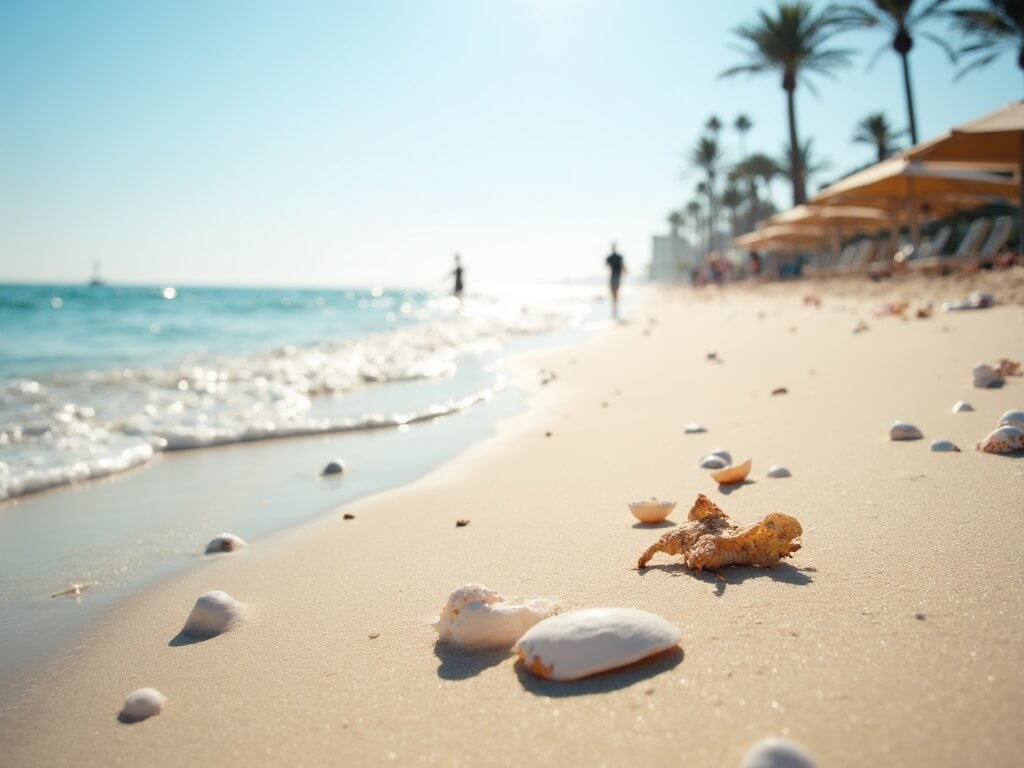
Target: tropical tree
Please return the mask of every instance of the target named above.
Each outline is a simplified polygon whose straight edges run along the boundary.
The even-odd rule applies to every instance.
[[[967,42],[957,53],[972,59],[959,73],[958,78],[976,68],[988,65],[1006,49],[1017,50],[1017,65],[1024,72],[1024,0],[987,0],[978,7],[951,10],[955,28],[967,37]]]
[[[679,235],[679,231],[685,220],[683,214],[678,211],[672,211],[667,218],[667,221],[670,227],[671,236],[676,239]]]
[[[730,184],[724,189],[720,198],[721,205],[730,213],[730,228],[731,234],[734,238],[738,233],[738,228],[739,210],[745,201],[745,197],[737,186]]]
[[[710,116],[705,124],[706,131],[713,136],[717,137],[722,128],[722,124],[718,117],[714,115]]]
[[[771,184],[779,175],[778,165],[774,159],[764,153],[754,153],[740,161],[734,169],[742,175],[755,183],[759,180],[764,182],[767,197],[771,198]],[[755,185],[753,194],[755,198],[760,198]]]
[[[739,135],[740,151],[741,157],[746,158],[746,134],[753,128],[753,123],[747,114],[741,114],[736,117],[733,127]]]
[[[849,23],[847,16],[830,6],[817,13],[806,0],[796,0],[792,2],[779,2],[774,14],[761,10],[756,21],[735,27],[734,32],[744,43],[745,62],[722,73],[722,77],[773,72],[782,75],[781,85],[786,94],[789,129],[789,146],[794,148],[788,165],[790,169],[794,204],[806,202],[805,182],[797,149],[800,145],[796,122],[795,93],[798,83],[804,76],[814,74],[831,74],[834,69],[849,62],[850,50],[826,47],[834,35],[847,27]]]
[[[831,167],[831,162],[826,159],[814,156],[813,140],[809,137],[801,145],[797,155],[800,169],[806,181]],[[776,172],[781,176],[791,179],[793,175],[792,158],[794,154],[787,144],[776,161]]]
[[[852,142],[870,144],[876,148],[878,162],[882,161],[892,154],[896,149],[895,144],[902,131],[895,131],[883,113],[876,113],[867,116],[856,126],[856,130],[852,138]]]
[[[918,143],[918,138],[909,64],[909,55],[914,43],[912,32],[916,34],[923,23],[945,15],[945,7],[953,0],[860,0],[859,4],[848,4],[838,7],[842,12],[847,14],[851,23],[864,27],[881,28],[891,35],[891,46],[901,58],[910,137],[913,144]],[[919,31],[920,35],[938,44],[953,58],[954,54],[948,44],[940,38],[927,32]],[[875,59],[886,49],[884,44],[876,54]]]
[[[687,214],[690,218],[692,224],[694,236],[694,242],[699,242],[701,224],[700,220],[703,207],[699,199],[690,199],[685,208]]]
[[[699,138],[697,142],[691,150],[689,159],[692,166],[705,172],[706,178],[701,191],[706,195],[708,202],[708,250],[714,249],[713,236],[714,222],[716,218],[715,191],[715,181],[724,157],[724,153],[716,138],[708,134]]]

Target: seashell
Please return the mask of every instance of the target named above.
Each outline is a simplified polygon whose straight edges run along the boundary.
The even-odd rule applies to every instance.
[[[956,402],[952,408],[952,413],[968,412],[972,412],[976,409],[969,403],[961,400]]]
[[[951,441],[946,439],[934,439],[930,445],[930,450],[937,452],[960,452],[960,448]]]
[[[921,431],[915,426],[905,422],[895,421],[890,428],[889,433],[890,439],[894,441],[911,440],[915,440],[923,438]]]
[[[791,477],[791,472],[786,467],[779,465],[772,465],[766,473],[766,476],[770,478],[782,478]]]
[[[714,454],[710,454],[702,458],[700,465],[701,468],[710,469],[721,469],[728,466],[729,462],[718,455]]]
[[[167,699],[155,688],[147,687],[135,690],[126,697],[121,711],[119,715],[119,721],[126,723],[133,723],[143,720],[160,713]]]
[[[714,471],[710,473],[712,478],[720,484],[725,485],[740,483],[748,476],[752,466],[752,459],[748,460],[738,465],[726,467],[720,470]]]
[[[1024,428],[1024,410],[1010,410],[1002,414],[996,426],[1012,426],[1020,428]]]
[[[506,598],[497,592],[476,584],[467,584],[452,592],[441,612],[437,627],[441,641],[469,647],[484,648],[509,648],[530,628],[556,611],[556,606],[553,601],[543,598],[521,601],[517,598]]]
[[[708,456],[715,456],[719,457],[725,461],[727,465],[731,464],[732,460],[731,453],[724,449],[716,449],[708,454]]]
[[[1001,386],[1004,382],[1003,377],[989,365],[982,363],[978,363],[972,370],[972,379],[974,387],[983,388],[993,388]]]
[[[661,501],[653,497],[649,500],[637,501],[630,502],[628,506],[633,515],[640,521],[644,523],[656,523],[662,521],[672,512],[676,505],[675,501]]]
[[[247,546],[247,543],[239,536],[229,533],[221,533],[210,541],[205,550],[206,554],[222,552],[231,552],[239,550]]]
[[[740,768],[816,768],[816,763],[804,749],[793,742],[777,737],[771,737],[762,740],[753,746],[747,753],[740,764]]]
[[[347,465],[344,460],[336,459],[327,463],[321,472],[322,477],[331,475],[342,474],[347,471]]]
[[[984,452],[1003,454],[1024,451],[1024,429],[1010,425],[1005,425],[997,428],[978,443],[978,449]]]
[[[596,608],[573,611],[546,619],[525,633],[515,645],[515,650],[527,669],[541,677],[561,681],[575,680],[630,664],[673,647],[679,643],[681,636],[679,629],[657,614],[631,608]]]
[[[718,355],[717,351],[708,351],[706,354],[706,359],[710,361],[718,361]]]
[[[858,334],[863,333],[869,330],[868,324],[862,320],[853,326],[852,331],[854,334]]]
[[[687,434],[694,434],[703,433],[707,432],[706,428],[699,424],[694,423],[690,423],[685,426],[684,431]]]
[[[195,637],[212,637],[220,634],[230,628],[235,622],[241,618],[243,612],[242,607],[234,598],[222,591],[209,591],[199,596],[183,628],[183,633]]]

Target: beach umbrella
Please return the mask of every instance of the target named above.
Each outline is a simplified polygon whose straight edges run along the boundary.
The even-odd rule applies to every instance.
[[[800,205],[772,216],[764,222],[765,227],[776,226],[820,232],[822,239],[826,235],[830,236],[833,261],[838,259],[842,235],[859,234],[885,228],[890,225],[890,217],[884,212],[876,208],[843,206],[818,206]]]

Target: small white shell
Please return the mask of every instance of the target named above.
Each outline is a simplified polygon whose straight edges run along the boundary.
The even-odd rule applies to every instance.
[[[978,363],[972,370],[972,379],[974,387],[983,388],[990,388],[997,387],[1003,384],[1004,380],[1002,376],[990,366],[984,363]]]
[[[247,546],[247,543],[239,536],[229,533],[221,533],[210,541],[207,546],[205,552],[207,554],[223,552],[231,552],[239,550]]]
[[[515,645],[515,650],[527,668],[541,677],[562,681],[574,680],[633,663],[677,645],[681,638],[681,632],[663,617],[641,610],[625,608],[594,608],[574,611],[545,619],[523,635]]]
[[[674,509],[677,503],[674,501],[663,501],[653,498],[649,500],[645,500],[629,502],[628,506],[633,515],[640,521],[646,523],[656,523],[665,519]]]
[[[710,469],[721,469],[728,466],[729,462],[718,455],[714,454],[710,454],[702,458],[700,465],[701,468]]]
[[[449,597],[441,612],[437,626],[440,640],[468,647],[485,648],[509,648],[533,625],[555,612],[556,606],[553,601],[542,598],[521,601],[517,598],[506,598],[497,592],[477,584],[468,584],[455,590]]]
[[[984,452],[1003,454],[1024,451],[1024,429],[1010,425],[1004,425],[993,431],[980,442],[977,447]]]
[[[890,439],[895,441],[906,440],[915,440],[923,438],[922,432],[915,426],[905,422],[897,421],[890,426],[889,434]]]
[[[961,400],[956,402],[952,408],[952,413],[968,412],[972,412],[976,409],[969,403]]]
[[[704,433],[707,431],[705,427],[699,424],[694,423],[690,423],[685,426],[684,431],[687,434],[693,434]]]
[[[930,445],[930,450],[937,452],[960,452],[960,448],[956,444],[949,440],[945,439],[934,439]]]
[[[233,598],[225,592],[216,590],[204,593],[198,597],[183,629],[184,634],[196,637],[212,637],[220,634],[231,627],[242,615],[242,606]]]
[[[1020,428],[1024,428],[1024,410],[1015,410],[1006,411],[1000,418],[997,425],[998,426],[1014,426]]]
[[[804,749],[791,741],[776,737],[771,737],[758,742],[744,757],[739,768],[816,768],[816,763]]]
[[[863,333],[869,330],[868,324],[862,320],[853,326],[852,331],[854,334],[858,334]]]
[[[732,464],[732,458],[730,452],[724,449],[716,449],[708,454],[708,456],[717,456],[723,459],[726,463],[726,465]]]
[[[321,472],[322,476],[341,474],[345,473],[347,470],[347,465],[345,461],[340,459],[336,459],[327,463]]]
[[[126,697],[121,711],[119,715],[120,722],[131,723],[140,721],[160,713],[167,699],[157,690],[150,687],[136,689]]]
[[[766,471],[766,476],[770,478],[783,478],[790,477],[791,473],[789,469],[780,465],[773,465]]]

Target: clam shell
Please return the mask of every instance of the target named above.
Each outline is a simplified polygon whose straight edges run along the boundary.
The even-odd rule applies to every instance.
[[[816,768],[816,763],[802,747],[790,741],[776,737],[771,737],[763,740],[754,745],[741,761],[740,768]]]
[[[160,713],[167,699],[156,688],[146,687],[135,690],[126,697],[121,711],[119,715],[120,722],[131,723],[140,721]]]
[[[440,640],[468,647],[481,648],[509,648],[533,625],[555,612],[556,606],[553,601],[542,598],[521,601],[517,598],[507,598],[495,591],[478,584],[467,584],[453,591],[442,609],[437,626]]]
[[[1014,426],[1020,428],[1024,428],[1024,410],[1017,410],[1016,409],[1006,411],[999,419],[997,426]]]
[[[1003,454],[1024,451],[1024,429],[1010,425],[1005,425],[997,428],[984,438],[977,446],[981,451],[998,454]]]
[[[721,469],[728,466],[729,462],[720,456],[715,454],[710,454],[702,458],[700,465],[701,468],[710,469]]]
[[[972,379],[974,387],[983,388],[991,388],[1000,386],[1004,383],[1004,379],[990,366],[984,363],[978,363],[972,370]]]
[[[724,449],[717,449],[710,452],[707,456],[717,456],[723,459],[727,466],[732,463],[732,458],[730,452]]]
[[[204,552],[208,554],[222,552],[231,552],[239,550],[247,546],[247,543],[239,536],[229,533],[221,533],[210,541]]]
[[[220,634],[230,628],[242,615],[242,606],[233,597],[222,591],[210,591],[199,595],[182,631],[194,637],[212,637]]]
[[[626,608],[594,608],[574,611],[545,619],[525,633],[514,646],[527,669],[544,678],[561,681],[575,680],[630,664],[675,646],[681,639],[681,632],[663,617],[646,611]]]
[[[347,470],[347,465],[345,461],[340,459],[336,459],[327,463],[321,472],[322,476],[341,474],[345,473]]]
[[[930,450],[937,452],[960,452],[960,448],[956,444],[949,440],[945,439],[934,439],[930,445]]]
[[[766,471],[766,476],[770,478],[783,478],[790,477],[791,473],[789,469],[780,465],[773,465]]]
[[[687,434],[693,434],[704,433],[707,431],[705,427],[699,424],[693,423],[689,423],[684,428],[684,432]]]
[[[752,459],[748,460],[738,465],[726,467],[720,470],[714,471],[710,473],[712,478],[720,484],[724,485],[740,483],[748,476],[752,466]]]
[[[889,432],[890,439],[894,441],[907,440],[915,440],[924,438],[922,432],[915,426],[906,422],[896,421],[891,426]]]
[[[676,506],[676,501],[663,501],[654,498],[647,500],[629,502],[628,506],[633,515],[640,521],[646,523],[656,523],[662,521],[673,511]]]
[[[976,409],[969,403],[961,400],[956,402],[952,408],[952,413],[968,412],[972,412]]]

